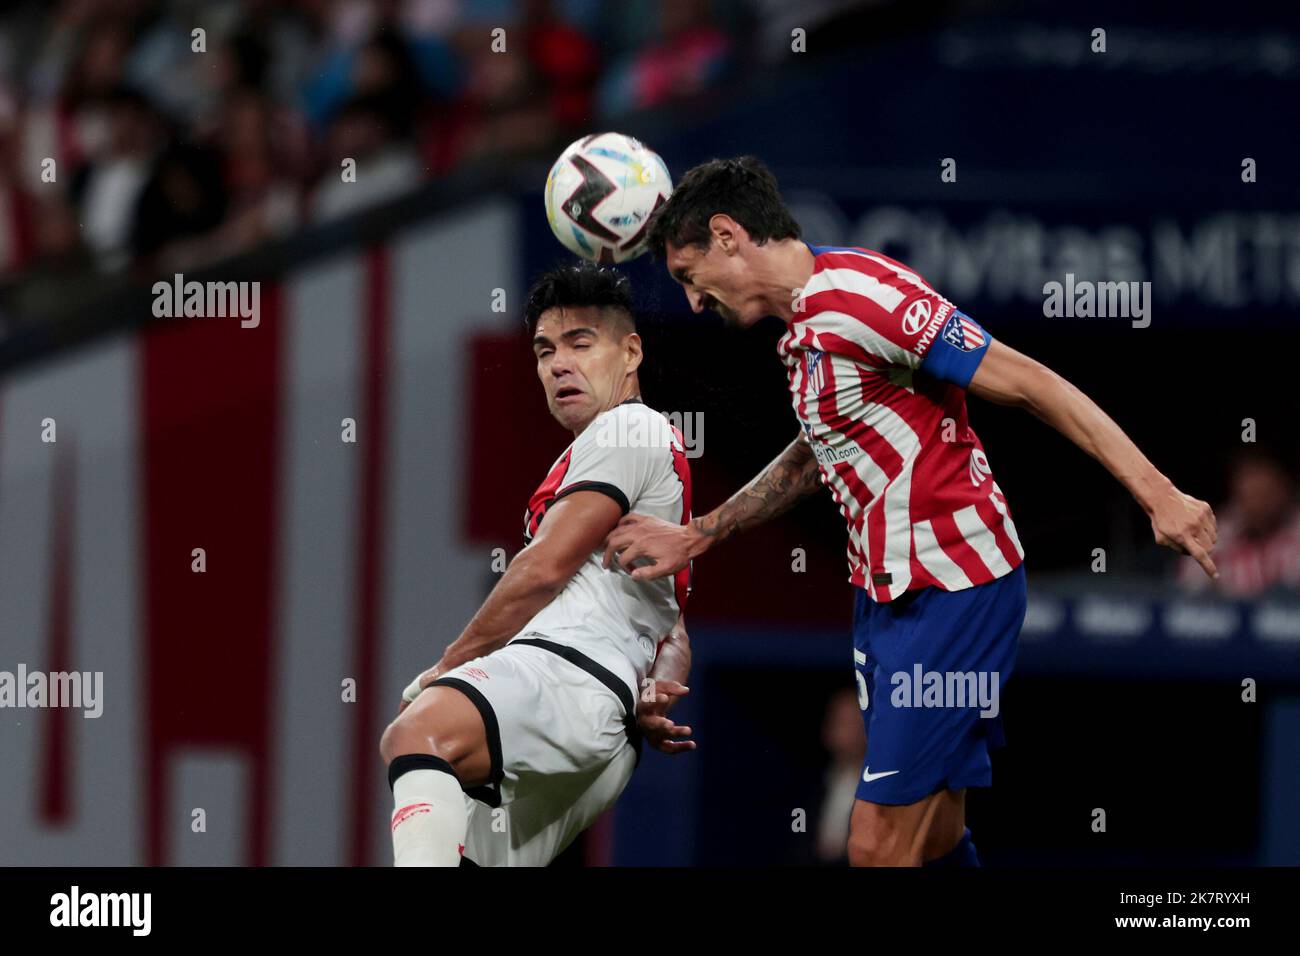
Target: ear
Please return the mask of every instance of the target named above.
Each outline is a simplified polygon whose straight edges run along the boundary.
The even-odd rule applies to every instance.
[[[631,332],[624,337],[623,346],[626,352],[627,372],[635,372],[641,364],[643,359],[643,349],[641,337],[635,332]]]
[[[746,234],[744,228],[727,214],[717,213],[710,218],[709,227],[712,238],[726,256],[734,255],[739,251],[740,237]]]

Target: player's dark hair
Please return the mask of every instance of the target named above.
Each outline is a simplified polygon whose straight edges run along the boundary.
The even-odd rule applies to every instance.
[[[552,268],[537,279],[527,294],[524,310],[524,321],[530,335],[534,333],[541,315],[550,308],[592,306],[616,312],[635,329],[630,282],[626,276],[613,269],[584,261]]]
[[[761,245],[770,240],[797,239],[801,236],[800,228],[786,207],[780,194],[776,178],[761,160],[751,155],[729,159],[715,159],[690,169],[675,187],[669,199],[652,215],[647,228],[648,249],[655,258],[663,256],[666,241],[678,247],[692,246],[707,247],[710,243],[709,220],[716,214],[726,214],[744,227],[752,240]]]

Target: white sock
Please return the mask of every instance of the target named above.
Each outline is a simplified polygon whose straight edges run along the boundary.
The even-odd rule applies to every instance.
[[[468,828],[468,817],[463,792],[457,779],[449,773],[430,769],[413,769],[400,774],[393,783],[395,809],[391,820],[395,866],[459,866]]]

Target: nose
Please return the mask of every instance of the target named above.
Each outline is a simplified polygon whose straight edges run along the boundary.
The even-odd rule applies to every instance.
[[[560,378],[570,373],[572,369],[571,356],[567,355],[562,350],[557,350],[550,359],[549,368],[553,378]]]
[[[690,307],[694,313],[698,314],[703,311],[703,294],[694,289],[687,289],[686,293]]]

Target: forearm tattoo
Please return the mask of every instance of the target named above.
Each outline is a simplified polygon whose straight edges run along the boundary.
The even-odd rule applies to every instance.
[[[752,481],[715,510],[695,521],[698,530],[718,543],[741,531],[754,527],[783,513],[820,486],[818,465],[808,444],[797,438]]]

